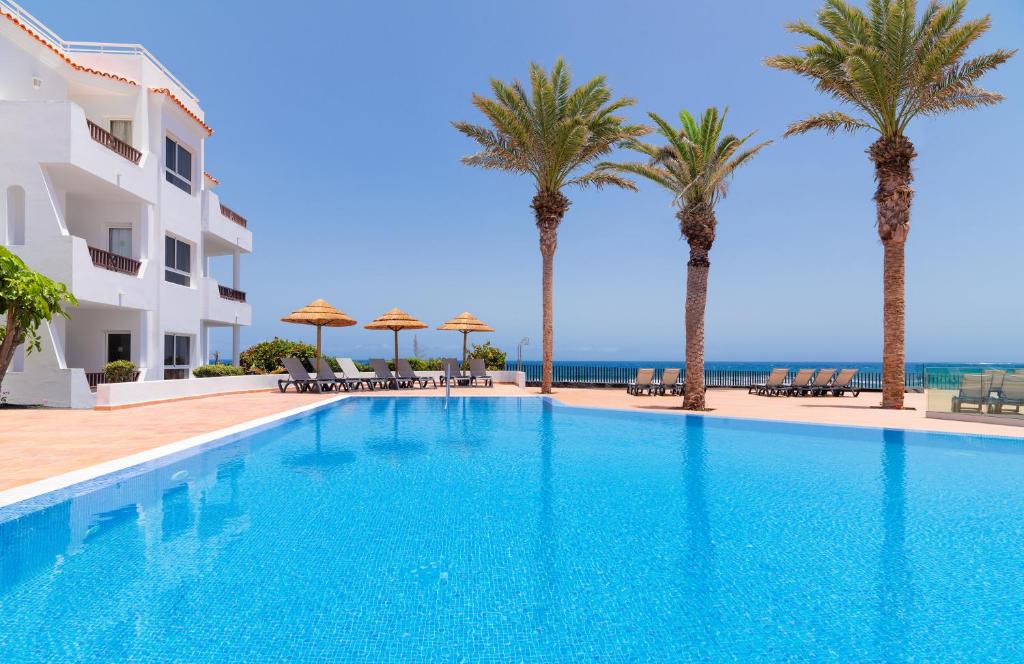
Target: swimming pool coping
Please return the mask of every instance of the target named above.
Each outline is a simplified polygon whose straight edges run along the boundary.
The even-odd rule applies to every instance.
[[[0,514],[12,506],[101,479],[114,476],[121,472],[191,450],[216,443],[226,442],[230,438],[253,434],[284,422],[336,404],[347,399],[366,397],[362,395],[348,393],[258,418],[114,459],[0,491]],[[881,431],[889,430],[963,438],[989,438],[1024,443],[1023,437],[933,431],[901,427],[884,427],[868,425],[837,424],[751,417],[746,418],[707,412],[674,412],[640,411],[636,409],[568,404],[551,395],[537,394],[509,395],[487,394],[459,395],[454,398],[515,398],[536,399],[568,410],[598,411],[635,414],[645,416],[682,417],[698,417],[724,421],[748,422],[766,424],[798,425],[803,427],[842,428]],[[402,398],[444,398],[443,395],[402,395]]]

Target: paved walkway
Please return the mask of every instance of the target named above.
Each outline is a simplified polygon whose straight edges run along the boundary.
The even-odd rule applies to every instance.
[[[268,391],[216,396],[162,403],[110,411],[59,410],[45,409],[7,410],[0,412],[0,491],[20,485],[86,467],[284,411],[335,396]],[[709,390],[708,395],[709,416],[719,416],[897,428],[1024,437],[1024,428],[926,419],[924,394],[907,394],[907,405],[917,410],[889,411],[879,410],[880,394],[867,392],[856,398],[773,398],[748,395],[745,390]],[[633,397],[618,389],[562,389],[556,389],[553,397],[570,406],[621,408],[682,414],[679,397]],[[453,390],[453,395],[504,396],[527,396],[539,394],[539,389],[497,384],[493,389],[474,388]],[[443,390],[362,393],[373,397],[443,395]]]

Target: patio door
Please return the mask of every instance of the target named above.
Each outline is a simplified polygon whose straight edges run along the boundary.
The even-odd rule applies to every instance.
[[[132,258],[132,229],[129,227],[113,227],[108,229],[108,252],[129,258]]]
[[[122,360],[131,361],[131,337],[130,333],[118,333],[112,332],[107,334],[107,362]]]

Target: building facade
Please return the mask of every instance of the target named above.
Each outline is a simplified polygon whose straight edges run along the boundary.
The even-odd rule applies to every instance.
[[[208,362],[210,330],[231,328],[233,358],[238,359],[240,326],[251,324],[251,310],[240,284],[240,256],[252,250],[252,235],[244,218],[221,202],[215,190],[218,181],[205,172],[207,140],[212,134],[196,97],[142,46],[66,42],[10,0],[0,2],[0,242],[34,269],[67,285],[78,301],[68,320],[58,319],[41,329],[43,352],[27,354],[20,348],[1,387],[11,403],[39,403],[61,407],[91,407],[104,365],[111,360],[129,360],[139,368],[138,381],[191,378],[191,368]],[[231,283],[220,283],[211,276],[211,262],[231,262]]]

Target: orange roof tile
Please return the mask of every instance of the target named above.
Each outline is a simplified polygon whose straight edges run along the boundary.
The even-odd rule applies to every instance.
[[[54,53],[62,60],[71,67],[76,70],[118,81],[135,86],[136,82],[122,76],[86,67],[75,62],[47,40],[42,37],[28,27],[12,15],[0,10],[0,15],[12,22],[27,34]]]
[[[208,172],[204,171],[204,176],[208,179],[215,185],[219,185],[220,181],[211,174]]]
[[[185,113],[202,126],[207,133],[208,137],[213,135],[213,129],[187,107],[186,107],[184,103],[167,88],[150,88],[150,92],[161,94],[163,94],[177,104]]]

